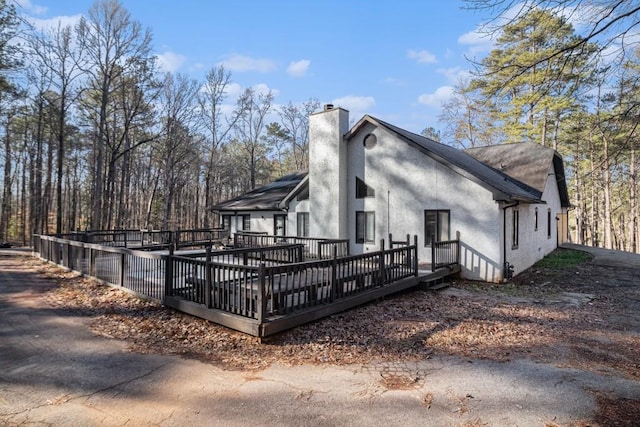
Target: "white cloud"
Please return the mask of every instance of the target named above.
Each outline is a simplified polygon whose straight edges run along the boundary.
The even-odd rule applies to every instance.
[[[493,39],[489,35],[484,33],[479,30],[473,30],[475,31],[468,32],[464,34],[457,39],[459,44],[468,46],[468,52],[471,56],[475,56],[477,54],[485,53],[491,51],[493,47]]]
[[[370,109],[375,105],[375,101],[374,97],[370,96],[357,96],[350,95],[342,97],[333,100],[332,103],[337,107],[341,107],[348,110],[352,112],[362,111],[366,111]]]
[[[450,83],[455,84],[468,81],[471,76],[470,70],[459,67],[453,67],[449,68],[441,68],[436,71],[445,76]]]
[[[238,97],[242,92],[243,90],[242,86],[237,83],[228,83],[226,93],[229,99],[234,99]]]
[[[408,50],[407,57],[411,59],[415,59],[419,63],[436,63],[437,61],[435,55],[425,50],[416,51],[414,50]]]
[[[21,8],[32,13],[37,15],[41,15],[47,12],[48,8],[46,7],[32,4],[30,0],[14,0],[20,8]]]
[[[276,98],[279,93],[280,92],[276,89],[270,88],[267,84],[263,83],[260,83],[253,86],[252,87],[256,94],[266,95],[269,91],[275,96]]]
[[[439,108],[445,100],[448,100],[452,95],[455,89],[451,86],[443,86],[436,89],[435,93],[429,94],[423,94],[418,97],[418,102],[425,105]]]
[[[158,61],[158,65],[161,71],[166,72],[174,72],[182,66],[186,60],[186,56],[169,51],[166,51],[157,55]]]
[[[305,76],[309,68],[311,61],[306,59],[303,59],[298,61],[292,62],[289,65],[287,69],[287,74],[288,74],[294,77],[301,77]]]
[[[78,15],[66,16],[62,15],[47,19],[41,19],[30,17],[25,17],[26,20],[31,24],[38,30],[43,31],[48,31],[57,29],[59,25],[62,28],[68,26],[74,27],[80,20],[83,14],[76,14]]]
[[[242,72],[251,71],[257,71],[263,73],[269,72],[275,70],[276,66],[274,62],[268,59],[254,58],[241,55],[231,55],[216,65],[221,65],[230,71]]]

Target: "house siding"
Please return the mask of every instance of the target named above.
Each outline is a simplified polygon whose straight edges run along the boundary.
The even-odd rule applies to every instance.
[[[310,206],[314,206],[310,213],[310,236],[320,236],[330,238],[347,238],[349,233],[347,227],[347,207],[346,178],[347,164],[346,145],[343,140],[343,136],[348,130],[348,111],[336,108],[313,114],[309,118],[309,156],[311,160],[309,166],[309,194]]]
[[[535,162],[536,187],[545,181],[545,187],[539,200],[539,188],[534,189],[510,180],[486,165],[478,164],[446,147],[367,116],[349,131],[347,110],[327,106],[324,111],[310,115],[309,140],[310,164],[308,178],[308,200],[298,200],[292,192],[280,202],[288,204],[283,210],[263,211],[243,212],[251,215],[251,231],[274,232],[274,214],[287,214],[286,235],[297,235],[298,212],[308,212],[308,237],[348,239],[352,255],[380,250],[383,242],[388,248],[390,233],[394,240],[405,240],[407,235],[418,237],[418,261],[422,264],[431,264],[431,245],[426,245],[425,211],[447,211],[450,240],[460,236],[460,259],[461,273],[464,278],[493,282],[503,281],[505,262],[518,274],[555,249],[558,243],[558,228],[557,217],[566,218],[566,207],[562,207],[562,200],[567,201],[564,184],[558,187],[553,161],[546,167]],[[512,245],[514,210],[518,212],[518,246]],[[493,156],[492,160],[513,160],[512,152],[501,147],[500,156]],[[511,170],[512,175],[525,174],[528,169]],[[371,139],[365,148],[364,141],[369,134],[376,137]],[[535,227],[536,208],[538,213],[538,228]],[[546,181],[541,176],[547,169]],[[547,162],[542,156],[536,160]],[[515,154],[522,157],[522,151]]]
[[[380,239],[387,241],[390,232],[395,240],[403,240],[407,234],[418,236],[418,256],[421,263],[431,263],[431,246],[425,246],[424,210],[450,210],[450,237],[455,239],[456,231],[461,232],[461,252],[462,274],[466,278],[489,281],[502,280],[501,225],[499,208],[490,191],[460,175],[384,129],[367,124],[348,141],[347,153],[349,158],[347,176],[348,206],[348,224],[351,253],[364,253],[380,249]],[[375,211],[375,242],[357,244],[355,238],[355,211]],[[356,176],[375,191],[375,197],[356,199]],[[364,148],[363,141],[365,136],[372,132],[377,138],[377,145],[371,149]]]
[[[511,234],[513,229],[512,218],[510,211],[507,216],[507,260],[513,267],[514,274],[520,273],[557,248],[558,236],[558,226],[556,218],[565,211],[560,204],[560,199],[553,166],[551,164],[541,199],[547,204],[520,204],[517,208],[519,212],[519,244],[517,250],[511,247]],[[548,237],[548,211],[551,211],[551,235]],[[538,230],[535,229],[535,208],[538,208]]]
[[[287,235],[292,236],[297,236],[297,213],[309,213],[309,200],[302,200],[298,201],[295,197],[289,204],[287,219]],[[310,236],[315,236],[311,233],[310,231]]]

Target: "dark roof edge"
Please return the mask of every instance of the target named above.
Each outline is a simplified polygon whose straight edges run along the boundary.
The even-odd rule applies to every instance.
[[[304,188],[304,186],[308,184],[309,176],[308,173],[283,199],[278,206],[279,208],[284,210],[288,209],[290,201]]]
[[[531,197],[526,197],[522,195],[510,194],[500,189],[478,176],[438,154],[407,137],[394,129],[394,126],[382,121],[367,115],[354,126],[354,132],[348,135],[349,139],[357,132],[356,127],[360,128],[365,120],[373,124],[379,125],[392,132],[402,139],[442,164],[448,167],[457,173],[490,190],[494,195],[494,200],[499,200],[503,197],[513,200],[525,201],[531,203],[540,203],[544,202],[540,198],[542,194],[537,190],[493,168],[461,151],[460,152],[487,168],[499,173],[505,179],[530,194]],[[437,144],[439,143],[425,137],[423,137]]]

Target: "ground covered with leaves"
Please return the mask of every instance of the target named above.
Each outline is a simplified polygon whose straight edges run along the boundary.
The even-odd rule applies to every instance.
[[[587,255],[574,251],[560,250],[506,284],[490,284],[456,280],[444,291],[409,291],[285,332],[261,342],[254,338],[139,298],[123,290],[101,284],[34,259],[25,259],[25,263],[57,281],[58,286],[47,294],[49,304],[85,316],[95,334],[125,340],[133,352],[175,354],[216,364],[227,369],[258,370],[275,363],[290,365],[330,363],[338,365],[407,360],[419,360],[436,356],[459,356],[464,358],[503,361],[525,358],[567,367],[640,381],[640,267],[616,268],[593,265]],[[612,399],[604,395],[596,395],[600,425],[609,425],[610,420],[622,420],[615,425],[630,425],[623,420],[640,419],[640,402]]]
[[[48,295],[52,305],[91,317],[91,329],[98,335],[126,340],[134,351],[177,354],[219,364],[229,369],[261,369],[275,362],[287,365],[318,363],[348,364],[400,359],[409,360],[423,359],[435,355],[448,355],[504,361],[523,357],[564,366],[635,379],[640,379],[640,284],[637,270],[594,266],[585,259],[572,264],[565,261],[560,266],[540,264],[517,276],[512,283],[495,285],[475,282],[456,281],[445,291],[410,291],[282,333],[261,343],[257,339],[138,298],[126,292],[41,263],[37,268],[60,281],[57,289]]]

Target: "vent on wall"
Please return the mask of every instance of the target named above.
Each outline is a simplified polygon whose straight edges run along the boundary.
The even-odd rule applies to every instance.
[[[324,107],[324,111],[328,111],[333,109],[334,107],[334,105],[332,104],[325,104]]]

